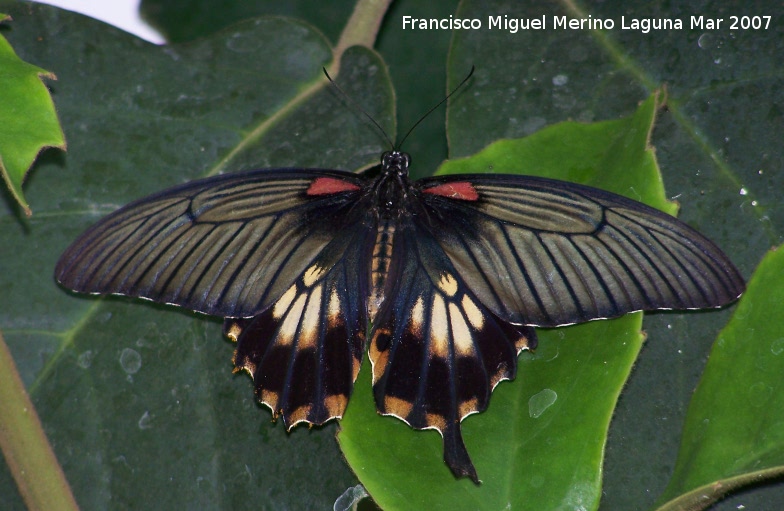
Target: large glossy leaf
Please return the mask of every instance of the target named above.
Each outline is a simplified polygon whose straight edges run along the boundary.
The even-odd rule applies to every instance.
[[[318,27],[335,44],[355,3],[349,0],[317,3],[305,0],[297,0],[285,2],[270,2],[262,0],[228,0],[220,3],[220,8],[216,8],[216,3],[208,0],[142,0],[139,5],[142,16],[163,33],[169,42],[184,42],[200,38],[205,34],[217,31],[239,21],[264,15],[286,16],[300,19]]]
[[[729,492],[741,487],[781,476],[784,472],[784,393],[782,375],[784,371],[784,325],[775,319],[784,316],[784,286],[770,286],[770,282],[780,282],[784,269],[784,251],[779,249],[768,253],[757,269],[732,319],[716,340],[702,378],[689,407],[678,459],[670,484],[662,496],[660,511],[693,510],[706,508]]]
[[[436,3],[413,0],[392,1],[378,36],[377,48],[389,65],[398,98],[397,108],[400,126],[407,129],[412,125],[445,94],[446,60],[451,33],[445,30],[431,31],[414,31],[403,28],[402,15],[426,19],[448,18],[456,9],[459,0],[440,0]],[[354,5],[361,3],[357,0],[343,0],[326,3],[313,0],[301,0],[282,2],[271,2],[267,0],[142,0],[141,7],[143,15],[174,41],[193,40],[244,17],[267,15],[284,15],[301,18],[319,27],[331,41],[336,42]],[[433,113],[419,125],[414,136],[407,140],[404,149],[414,155],[416,164],[411,173],[417,177],[431,175],[436,167],[447,155],[445,132],[445,111],[441,109]],[[458,72],[468,73],[470,66]]]

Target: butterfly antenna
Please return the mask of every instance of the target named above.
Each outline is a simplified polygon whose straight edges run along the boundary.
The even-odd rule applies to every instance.
[[[475,66],[472,65],[471,69],[467,76],[450,92],[439,103],[434,106],[429,110],[411,127],[403,138],[400,142],[397,147],[400,147],[407,138],[416,127],[435,110],[441,106],[444,103],[453,95],[470,79],[473,74],[475,70]]]
[[[355,101],[332,79],[325,67],[322,67],[323,71],[325,75],[334,88],[350,103],[367,117],[370,121],[383,135],[389,143],[390,147],[394,148],[395,144],[386,132],[374,118],[369,114]]]

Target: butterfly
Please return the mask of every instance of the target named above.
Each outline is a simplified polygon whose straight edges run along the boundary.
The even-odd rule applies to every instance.
[[[518,353],[537,346],[535,327],[553,327],[619,316],[636,310],[716,308],[734,301],[744,290],[744,281],[732,262],[707,238],[675,218],[631,199],[590,187],[549,179],[517,175],[468,174],[409,179],[410,155],[395,149],[383,153],[380,164],[362,173],[316,169],[271,169],[220,175],[183,184],[126,205],[89,228],[60,257],[54,273],[59,284],[76,292],[140,297],[224,318],[224,333],[236,341],[234,365],[252,376],[257,397],[290,429],[301,422],[319,425],[343,415],[366,350],[371,361],[373,391],[378,413],[397,417],[416,429],[437,429],[444,439],[444,461],[456,476],[480,481],[461,437],[461,420],[485,409],[497,383],[515,378]]]

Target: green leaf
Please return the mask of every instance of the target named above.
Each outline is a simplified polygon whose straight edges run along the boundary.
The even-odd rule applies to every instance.
[[[449,30],[415,31],[404,29],[401,22],[401,15],[409,15],[415,18],[432,19],[448,18],[456,9],[459,0],[440,0],[436,2],[424,2],[416,0],[397,0],[391,3],[390,11],[385,17],[376,47],[383,56],[395,84],[399,125],[406,129],[413,125],[428,109],[444,97],[446,70],[444,64],[452,35]],[[282,15],[300,18],[317,26],[333,43],[338,41],[355,4],[366,3],[355,0],[338,0],[327,3],[314,0],[295,0],[283,2],[271,2],[267,0],[142,0],[141,7],[144,18],[160,29],[172,43],[196,39],[241,19],[263,15]],[[417,128],[415,134],[406,141],[404,149],[414,156],[414,164],[411,169],[412,176],[419,178],[430,175],[447,154],[445,131],[445,110],[439,109],[426,118]],[[460,72],[467,74],[470,65]]]
[[[471,509],[515,509],[596,508],[601,494],[601,468],[607,431],[616,401],[642,344],[641,313],[612,321],[602,321],[573,327],[540,331],[540,343],[535,353],[521,355],[517,381],[500,385],[494,393],[488,411],[466,419],[462,425],[464,439],[482,481],[481,487],[467,480],[456,481],[442,461],[441,437],[432,432],[413,432],[397,419],[377,416],[366,403],[372,402],[369,375],[360,376],[338,437],[347,459],[376,502],[386,509],[464,508],[468,502]],[[652,95],[631,118],[593,124],[563,123],[546,128],[528,138],[496,142],[474,156],[446,162],[439,173],[487,172],[529,174],[576,181],[608,189],[671,211],[675,208],[665,200],[649,139],[657,107],[657,95]]]
[[[438,171],[444,174],[471,173],[498,173],[521,174],[545,177],[580,183],[608,190],[648,204],[674,215],[678,208],[666,199],[661,178],[649,140],[657,110],[661,105],[658,92],[643,103],[632,117],[619,120],[590,124],[566,122],[543,129],[525,138],[498,141],[471,157],[449,160]],[[460,106],[470,100],[464,99]]]
[[[141,0],[140,7],[142,16],[165,35],[169,42],[182,42],[193,40],[226,27],[243,20],[263,15],[287,16],[300,19],[320,28],[332,43],[336,43],[355,2],[347,0],[328,2],[314,2],[306,0],[292,0],[285,2],[270,2],[263,0],[223,0],[219,8],[201,0]]]
[[[41,150],[47,147],[54,147],[65,149],[65,140],[47,87],[42,83],[41,78],[55,79],[54,74],[20,60],[4,36],[0,35],[0,116],[0,173],[13,196],[29,217],[31,210],[23,195],[22,186],[26,173]],[[4,14],[0,14],[0,22],[11,18]]]
[[[784,286],[771,287],[768,283],[779,281],[784,271],[784,250],[773,250],[767,254],[756,270],[729,324],[723,329],[714,345],[702,378],[689,407],[679,455],[671,481],[661,498],[660,511],[691,510],[705,509],[728,493],[739,487],[784,475],[784,381],[784,326],[776,318],[784,317]]]
[[[361,372],[338,437],[346,458],[376,502],[384,509],[504,509],[553,509],[558,507],[595,509],[600,495],[602,455],[605,435],[615,402],[642,343],[640,314],[621,319],[540,332],[540,346],[535,353],[520,356],[517,380],[513,383],[502,383],[495,389],[488,411],[462,421],[463,435],[482,482],[479,487],[467,479],[456,481],[443,462],[441,437],[433,431],[415,432],[396,418],[378,416],[372,408],[362,404],[371,399],[369,370]]]

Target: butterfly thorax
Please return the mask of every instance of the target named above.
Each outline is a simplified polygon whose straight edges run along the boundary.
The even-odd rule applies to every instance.
[[[383,167],[374,185],[374,189],[376,196],[376,203],[377,213],[380,222],[394,219],[405,213],[407,200],[412,185],[408,177],[408,170],[410,163],[410,156],[406,153],[395,150],[383,153],[381,161]]]

